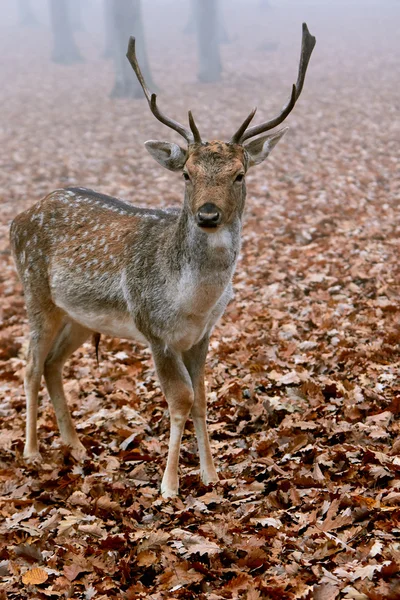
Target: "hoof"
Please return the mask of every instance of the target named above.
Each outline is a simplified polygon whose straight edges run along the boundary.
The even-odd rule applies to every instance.
[[[88,458],[88,456],[86,448],[79,441],[79,444],[75,444],[74,446],[69,445],[70,451],[70,453],[73,458],[79,462],[81,462]]]
[[[34,450],[28,449],[24,449],[23,457],[26,463],[36,465],[42,463],[43,460],[41,455],[39,451],[38,450]]]
[[[217,473],[215,470],[215,472],[207,474],[203,473],[201,473],[201,478],[202,482],[206,485],[214,484],[219,482],[219,478]]]
[[[178,487],[170,487],[166,485],[162,484],[161,487],[161,494],[164,499],[173,498],[178,496]]]

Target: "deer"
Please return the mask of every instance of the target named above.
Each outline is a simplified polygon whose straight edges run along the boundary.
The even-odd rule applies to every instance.
[[[173,142],[149,140],[145,144],[146,149],[160,165],[183,176],[185,188],[183,204],[180,208],[144,208],[85,188],[71,187],[54,191],[15,218],[9,228],[12,253],[24,292],[30,333],[24,380],[26,400],[26,437],[23,459],[37,462],[40,458],[37,429],[38,398],[43,374],[63,442],[78,460],[87,457],[86,448],[79,439],[71,417],[63,387],[62,371],[65,361],[92,335],[104,335],[135,340],[150,347],[159,382],[168,405],[170,421],[168,453],[160,491],[164,498],[175,497],[179,491],[179,458],[182,435],[188,418],[192,418],[198,446],[201,478],[206,486],[220,480],[213,461],[207,426],[207,406],[205,380],[205,366],[211,332],[233,296],[232,281],[239,253],[246,194],[245,177],[248,169],[263,162],[289,128],[270,131],[282,123],[293,109],[302,91],[308,64],[316,42],[304,22],[297,82],[292,87],[290,98],[277,117],[250,127],[256,112],[254,108],[228,142],[203,140],[190,110],[188,128],[167,116],[159,109],[156,95],[150,93],[137,61],[134,38],[130,37],[127,57],[140,83],[152,114],[159,121],[182,136],[186,142],[185,148]]]

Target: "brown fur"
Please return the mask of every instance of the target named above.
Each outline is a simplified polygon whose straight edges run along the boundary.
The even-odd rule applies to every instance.
[[[196,145],[189,148],[189,154],[185,168],[190,177],[188,188],[189,201],[194,214],[211,198],[213,202],[221,211],[224,216],[224,223],[230,224],[237,212],[242,210],[243,206],[241,201],[243,194],[242,186],[235,185],[235,177],[240,173],[245,173],[246,167],[246,154],[242,146],[216,141]]]

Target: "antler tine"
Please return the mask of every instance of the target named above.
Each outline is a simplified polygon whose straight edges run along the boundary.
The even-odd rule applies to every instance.
[[[252,121],[257,110],[257,107],[255,107],[246,118],[239,128],[232,137],[230,141],[230,143],[239,143],[250,122]]]
[[[193,134],[195,144],[196,143],[200,143],[201,145],[202,141],[201,136],[198,128],[196,124],[193,116],[191,111],[189,111],[188,114],[190,127]]]
[[[303,32],[302,37],[302,47],[299,68],[298,76],[296,84],[296,102],[302,91],[305,79],[305,77],[311,55],[316,44],[316,38],[310,34],[307,24],[303,22],[302,27]]]
[[[302,30],[302,46],[297,81],[295,85],[293,85],[290,99],[278,116],[271,120],[252,127],[244,131],[240,139],[235,143],[242,143],[250,138],[272,129],[282,123],[293,109],[301,93],[303,87],[307,69],[311,55],[316,43],[316,38],[310,34],[306,23],[303,23]]]
[[[160,111],[157,105],[157,97],[155,93],[151,94],[146,84],[138,63],[136,55],[135,38],[131,36],[129,40],[127,55],[126,55],[133,69],[142,88],[152,113],[158,120],[184,137],[188,144],[192,144],[195,140],[195,137],[191,131],[176,121],[168,117]]]

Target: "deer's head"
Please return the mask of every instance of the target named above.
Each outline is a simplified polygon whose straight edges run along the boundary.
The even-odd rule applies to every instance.
[[[152,112],[158,120],[180,134],[187,141],[187,147],[183,148],[177,144],[163,141],[147,141],[145,145],[148,151],[159,164],[172,171],[180,171],[185,179],[186,189],[185,201],[190,212],[197,225],[209,233],[224,225],[228,225],[236,218],[241,217],[243,211],[246,191],[245,178],[248,169],[263,162],[289,128],[285,128],[266,135],[262,135],[281,124],[293,109],[302,91],[307,68],[316,40],[308,31],[307,25],[303,23],[302,47],[297,82],[293,85],[290,99],[279,115],[273,119],[255,126],[249,127],[257,109],[253,109],[229,142],[217,141],[206,142],[202,139],[191,112],[189,111],[189,129],[163,114],[158,108],[156,95],[149,92],[137,61],[135,49],[135,39],[130,37],[127,56],[141,85]],[[261,136],[247,143],[250,138]]]

